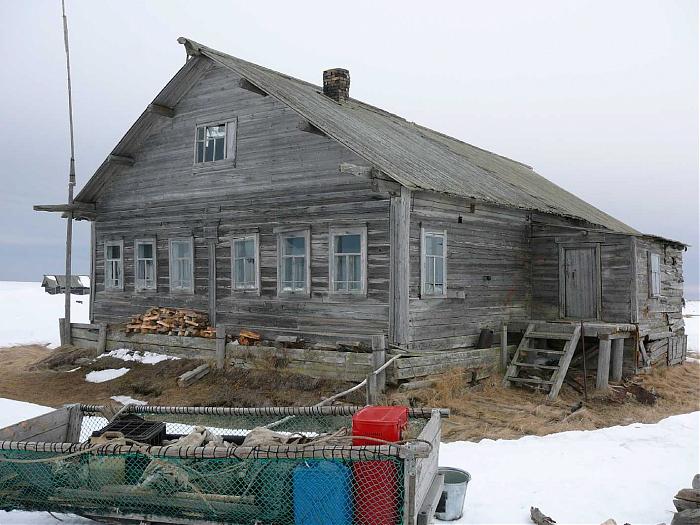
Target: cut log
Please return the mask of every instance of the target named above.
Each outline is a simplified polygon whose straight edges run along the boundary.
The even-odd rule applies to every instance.
[[[209,364],[204,364],[196,368],[181,375],[178,379],[178,385],[184,388],[189,386],[209,373],[210,369]]]

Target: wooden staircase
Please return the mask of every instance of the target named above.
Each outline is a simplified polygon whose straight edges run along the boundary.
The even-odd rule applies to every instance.
[[[506,372],[503,383],[507,387],[514,383],[533,388],[548,390],[548,399],[552,400],[556,398],[563,383],[581,334],[581,324],[534,322],[529,324],[524,335]]]

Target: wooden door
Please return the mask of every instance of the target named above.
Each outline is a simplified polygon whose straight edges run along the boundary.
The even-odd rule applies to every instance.
[[[562,257],[563,261],[563,298],[562,311],[563,317],[573,319],[599,319],[599,303],[600,285],[598,265],[597,247],[593,246],[585,247],[563,247]]]

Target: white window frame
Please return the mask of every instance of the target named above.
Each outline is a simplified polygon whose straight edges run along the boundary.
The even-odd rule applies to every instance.
[[[182,293],[193,294],[195,286],[194,279],[194,269],[195,265],[194,254],[194,241],[193,237],[185,237],[183,238],[173,238],[169,240],[169,251],[168,255],[169,265],[169,283],[170,293]],[[190,287],[174,287],[173,282],[173,244],[176,242],[188,242],[190,247],[190,257],[191,261],[190,270]]]
[[[254,233],[244,234],[233,236],[231,239],[231,287],[233,293],[251,293],[260,294],[260,261],[259,238],[259,233],[255,232]],[[249,287],[239,286],[236,281],[235,262],[235,242],[244,241],[251,239],[254,241],[254,252],[255,260],[254,277],[255,279],[253,287]]]
[[[235,162],[237,149],[237,138],[238,118],[226,118],[228,119],[213,120],[196,124],[194,135],[193,161],[195,166],[203,166],[210,165],[226,161]],[[198,137],[199,130],[205,127],[205,137],[204,142],[206,145],[206,128],[209,127],[221,126],[225,126],[224,145],[223,159],[209,161],[203,160],[198,163],[197,155],[198,143],[201,142]],[[202,156],[206,157],[205,152]]]
[[[329,232],[329,293],[333,295],[367,295],[367,226],[351,227],[331,226]],[[360,253],[361,265],[360,290],[336,290],[336,280],[335,282],[336,266],[335,237],[343,235],[360,235]]]
[[[649,297],[652,298],[657,298],[661,296],[661,255],[653,252],[648,252],[648,275]],[[654,261],[657,261],[657,270],[654,272]]]
[[[288,296],[300,296],[309,297],[311,289],[311,253],[310,249],[311,239],[310,228],[282,231],[278,232],[277,239],[277,295],[281,297]],[[303,237],[305,240],[305,286],[303,290],[283,290],[283,277],[284,261],[287,257],[283,253],[284,239],[289,237]]]
[[[124,291],[124,244],[123,240],[112,240],[110,241],[105,241],[104,246],[104,282],[105,290],[110,291]],[[109,278],[108,266],[111,261],[117,261],[120,271],[121,279],[119,283],[115,286],[112,279]],[[108,259],[108,247],[112,246],[118,246],[120,249],[120,255],[119,259]]]
[[[157,270],[157,247],[155,238],[143,238],[134,240],[134,285],[136,291],[153,291],[157,290],[157,281],[158,277]],[[138,264],[140,260],[150,260],[148,259],[140,259],[138,247],[146,244],[151,244],[153,248],[153,283],[150,285],[146,285],[143,280],[139,279],[138,274]]]
[[[421,226],[420,249],[421,258],[420,275],[420,289],[421,297],[447,297],[447,240],[447,230],[443,229],[436,229],[426,228]],[[438,293],[432,292],[426,292],[426,264],[428,256],[426,253],[426,236],[437,236],[443,236],[443,286],[442,292]]]

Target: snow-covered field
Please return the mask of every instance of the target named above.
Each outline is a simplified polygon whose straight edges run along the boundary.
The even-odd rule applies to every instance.
[[[0,347],[22,344],[36,343],[57,346],[60,342],[58,320],[64,314],[64,295],[48,295],[38,282],[14,282],[0,281]],[[89,295],[72,295],[71,314],[72,322],[88,323]]]

